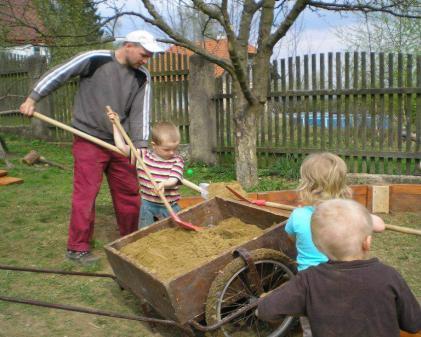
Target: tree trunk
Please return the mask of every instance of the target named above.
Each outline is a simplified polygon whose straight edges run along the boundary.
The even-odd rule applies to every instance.
[[[235,137],[236,175],[238,180],[244,188],[250,188],[256,186],[258,181],[257,174],[256,136],[257,134],[256,125],[256,111],[252,107],[248,107],[240,114],[243,116],[235,118]]]
[[[261,108],[261,104],[250,105],[246,100],[239,87],[239,84],[233,81],[233,90],[235,106],[234,109],[235,116],[234,120],[235,130],[235,153],[236,175],[237,179],[244,188],[250,188],[256,186],[258,182],[257,169],[257,159],[256,150],[257,130],[256,125],[257,121],[257,117]]]

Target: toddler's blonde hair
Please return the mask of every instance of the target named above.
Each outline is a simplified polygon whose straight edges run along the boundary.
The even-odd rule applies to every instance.
[[[161,144],[167,141],[174,142],[179,142],[180,140],[180,135],[178,127],[173,124],[174,123],[168,122],[159,122],[155,124],[154,125],[151,131],[151,141],[157,145],[163,145]]]
[[[341,198],[346,199],[351,197],[351,190],[346,183],[346,178],[347,168],[345,162],[338,156],[328,152],[321,153],[315,153],[306,157],[301,166],[300,171],[301,179],[297,190],[301,201],[308,204],[314,204],[320,201],[337,198]]]
[[[364,253],[362,246],[364,240],[371,235],[373,226],[371,217],[367,209],[360,204],[352,200],[334,199],[332,200],[324,201],[317,206],[311,218],[311,228],[313,241],[317,248],[328,256],[332,260],[342,261],[351,258],[361,257]]]

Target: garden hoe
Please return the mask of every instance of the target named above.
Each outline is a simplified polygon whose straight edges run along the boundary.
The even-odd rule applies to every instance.
[[[131,151],[135,156],[138,163],[144,171],[148,177],[152,184],[155,190],[163,202],[172,219],[180,226],[186,229],[195,230],[193,231],[198,231],[203,229],[203,227],[196,226],[188,222],[181,220],[178,216],[174,211],[169,203],[166,198],[163,192],[157,189],[157,184],[155,180],[152,176],[149,170],[142,159],[138,151],[125,131],[123,127],[122,127],[118,118],[116,118],[114,122],[118,130],[119,130],[127,144],[129,145]],[[109,105],[106,108],[108,112],[113,112]]]
[[[257,200],[249,199],[244,196],[236,191],[232,188],[228,186],[225,186],[228,190],[240,199],[247,202],[260,206],[266,206],[291,211],[296,207],[288,205],[272,202],[271,202],[261,199],[262,200]]]

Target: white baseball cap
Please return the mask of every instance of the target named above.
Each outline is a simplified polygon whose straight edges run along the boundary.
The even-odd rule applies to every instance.
[[[153,35],[146,31],[142,30],[136,30],[138,31],[134,31],[127,34],[124,40],[126,42],[130,42],[137,43],[141,44],[143,48],[152,53],[161,52],[165,50],[158,44],[153,36]]]

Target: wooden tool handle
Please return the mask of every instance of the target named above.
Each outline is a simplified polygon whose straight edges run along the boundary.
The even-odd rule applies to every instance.
[[[266,201],[265,204],[265,206],[287,210],[293,211],[296,207],[294,206],[272,202]]]
[[[196,191],[201,193],[203,192],[202,188],[201,188],[197,185],[192,182],[189,181],[185,179],[182,179],[181,181],[183,185],[184,185]]]
[[[151,182],[154,188],[163,202],[168,211],[172,216],[176,216],[174,211],[162,191],[158,190],[156,181],[155,181],[140,155],[138,149],[137,150],[130,138],[120,123],[119,119],[114,119],[114,123],[126,142],[129,146],[132,152],[135,156],[137,161],[141,167],[144,171]],[[110,106],[106,106],[107,112],[113,112]]]
[[[124,156],[126,155],[116,147],[110,144],[97,138],[87,134],[84,132],[69,126],[44,115],[38,112],[34,112],[33,117],[35,117],[45,122],[63,129],[67,131],[80,137],[90,141],[109,150],[116,152]]]
[[[42,114],[38,112],[34,112],[33,117],[34,117],[47,123],[55,126],[65,130],[80,137],[92,142],[109,150],[113,151],[122,155],[127,156],[115,146],[99,139],[95,137],[89,135],[82,131],[76,129],[65,124],[55,120]],[[199,192],[201,192],[201,188],[197,185],[185,179],[182,179],[182,184]]]
[[[400,226],[393,225],[389,224],[385,224],[385,227],[386,229],[395,231],[408,234],[420,235],[421,237],[421,230],[417,230],[417,229]]]

